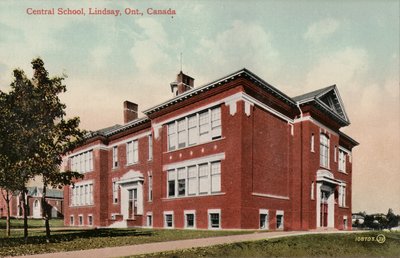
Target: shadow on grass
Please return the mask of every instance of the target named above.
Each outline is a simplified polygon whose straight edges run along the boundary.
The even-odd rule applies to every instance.
[[[72,241],[77,239],[96,238],[109,238],[116,237],[139,236],[151,236],[155,233],[152,231],[145,231],[137,229],[88,229],[84,230],[59,230],[53,231],[50,240],[51,243],[56,243],[67,242]],[[17,236],[19,237],[4,238],[0,238],[0,247],[13,247],[25,244],[23,236]],[[44,235],[28,236],[28,244],[42,244],[46,243],[45,231],[42,231]]]

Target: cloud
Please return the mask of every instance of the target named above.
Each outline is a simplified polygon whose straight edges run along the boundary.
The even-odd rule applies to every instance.
[[[337,31],[340,25],[340,22],[336,20],[331,18],[327,18],[327,19],[322,20],[312,24],[308,27],[307,31],[303,34],[303,38],[310,41],[314,43],[318,43],[323,40],[327,38]]]
[[[106,67],[107,63],[107,60],[112,53],[112,48],[109,46],[97,46],[90,51],[90,57],[89,63],[93,64],[98,68],[102,68]]]
[[[200,44],[196,52],[202,65],[207,75],[212,78],[216,76],[221,76],[221,74],[215,74],[215,71],[233,71],[245,67],[250,69],[257,73],[263,74],[266,69],[270,75],[280,69],[279,51],[273,45],[272,35],[265,30],[262,26],[256,23],[237,20],[233,22],[230,27],[214,36],[200,39]],[[220,69],[214,69],[218,67]]]

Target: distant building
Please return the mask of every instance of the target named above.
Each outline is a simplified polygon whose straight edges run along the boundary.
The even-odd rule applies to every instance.
[[[76,181],[74,185],[64,189],[65,203],[65,224],[73,226],[122,227],[134,226],[164,228],[231,229],[305,230],[327,227],[341,229],[351,229],[352,149],[359,144],[339,129],[350,124],[337,88],[332,86],[291,98],[246,69],[236,72],[200,87],[194,88],[194,79],[180,72],[174,82],[170,84],[173,98],[144,111],[145,117],[138,118],[138,105],[128,101],[124,102],[124,125],[116,125],[92,133],[85,143],[66,157],[68,168],[84,173],[84,179]]]
[[[51,218],[63,218],[63,191],[56,189],[46,189],[46,195],[47,205],[46,210]],[[33,218],[42,218],[41,198],[43,193],[43,188],[34,186],[35,187],[27,187],[28,192],[27,195],[27,200],[29,204],[28,217]],[[22,198],[21,194],[14,194],[11,199],[10,203],[11,213],[11,217],[19,218],[23,217]],[[6,203],[3,197],[4,196],[0,196],[0,217],[7,217],[7,208]]]

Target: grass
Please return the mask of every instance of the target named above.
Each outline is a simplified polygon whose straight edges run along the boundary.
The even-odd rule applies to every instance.
[[[40,219],[28,219],[28,227],[31,228],[39,228],[44,227],[44,220]],[[23,228],[23,219],[11,219],[11,229]],[[62,227],[64,226],[64,222],[63,219],[51,219],[50,222],[50,226],[53,227]],[[0,232],[4,229],[6,228],[6,219],[0,219]]]
[[[185,250],[157,253],[149,255],[135,256],[136,257],[172,257],[176,258],[181,257],[244,257],[317,257],[342,257],[346,256],[369,257],[400,257],[400,232],[382,232],[370,231],[365,233],[341,234],[323,234],[296,236],[266,240],[219,245],[208,247],[194,248]],[[382,244],[375,241],[357,241],[357,237],[362,236],[368,236],[375,237],[379,234],[384,234],[387,240]]]
[[[11,238],[0,238],[0,257],[5,256],[9,256],[33,254],[79,250],[139,244],[154,242],[210,237],[239,234],[254,233],[251,231],[217,231],[171,230],[139,229],[61,229],[52,231],[52,243],[46,243],[43,230],[38,230],[30,231],[28,244],[24,244],[23,236],[23,232],[19,230],[13,232]]]

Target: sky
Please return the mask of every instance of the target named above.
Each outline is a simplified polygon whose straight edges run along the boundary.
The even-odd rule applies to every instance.
[[[361,211],[386,213],[392,207],[396,213],[400,214],[400,120],[399,1],[269,1],[255,0],[243,1],[136,1],[132,0],[76,1],[5,0],[0,2],[0,90],[7,91],[12,80],[12,70],[19,67],[32,76],[30,63],[33,58],[42,57],[51,76],[66,75],[67,92],[61,98],[66,103],[68,116],[80,116],[82,128],[92,130],[123,123],[122,104],[125,99],[138,103],[140,112],[172,97],[169,85],[174,80],[181,67],[185,73],[195,78],[195,85],[200,86],[245,67],[291,97],[334,84],[337,85],[352,125],[341,130],[361,143],[353,150],[353,212]],[[89,8],[121,10],[122,16],[89,15]],[[175,10],[175,15],[147,15],[147,8]],[[86,15],[57,15],[58,8],[77,10],[83,9]],[[38,10],[55,8],[55,15],[28,15],[29,10]],[[144,15],[125,15],[125,8],[138,9]]]

